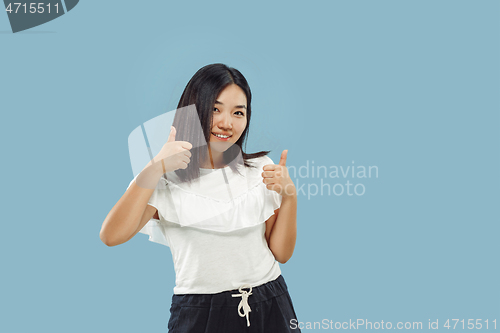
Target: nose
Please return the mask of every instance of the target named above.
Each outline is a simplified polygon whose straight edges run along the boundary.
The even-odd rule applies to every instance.
[[[217,126],[221,129],[224,130],[228,130],[232,129],[232,121],[229,113],[225,112],[223,112],[223,113],[219,115]]]

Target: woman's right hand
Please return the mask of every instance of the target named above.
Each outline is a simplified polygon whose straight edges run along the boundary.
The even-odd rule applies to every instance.
[[[153,165],[163,172],[168,173],[180,169],[186,169],[190,161],[191,153],[189,150],[192,148],[192,144],[186,141],[175,141],[176,131],[175,127],[171,126],[171,130],[167,141],[164,145],[160,151],[154,158],[152,162]]]

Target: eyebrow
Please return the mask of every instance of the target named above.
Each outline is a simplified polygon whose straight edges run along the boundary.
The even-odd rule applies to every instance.
[[[235,108],[244,108],[245,110],[247,109],[245,105],[236,105]],[[224,105],[224,104],[217,100],[216,99],[215,104],[217,104]]]

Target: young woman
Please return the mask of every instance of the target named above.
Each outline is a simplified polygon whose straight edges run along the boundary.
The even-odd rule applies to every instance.
[[[100,233],[101,240],[110,247],[126,242],[139,232],[150,235],[149,240],[171,247],[176,277],[168,327],[170,333],[183,332],[231,332],[300,332],[293,323],[297,320],[290,295],[278,263],[286,263],[292,255],[296,239],[296,215],[297,197],[295,187],[286,170],[287,150],[283,151],[279,163],[275,165],[265,151],[249,154],[243,152],[243,145],[248,134],[251,115],[251,93],[247,81],[239,71],[222,64],[212,64],[202,68],[191,78],[181,97],[168,140],[154,159],[133,179],[125,193],[106,217]]]

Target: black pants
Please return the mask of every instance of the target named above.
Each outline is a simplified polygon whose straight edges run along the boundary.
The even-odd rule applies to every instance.
[[[246,303],[241,295],[249,292],[250,288],[229,291],[213,294],[174,294],[172,298],[172,304],[170,309],[171,315],[168,325],[168,333],[230,333],[245,332],[266,333],[301,332],[297,327],[297,319],[284,277],[280,275],[277,279],[253,288]]]

